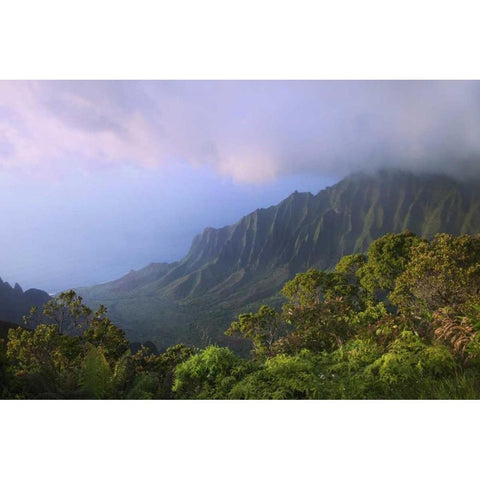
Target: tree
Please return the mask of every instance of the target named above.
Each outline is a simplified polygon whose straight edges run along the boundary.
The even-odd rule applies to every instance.
[[[72,396],[83,396],[82,389],[95,398],[105,398],[110,395],[117,395],[119,382],[126,372],[125,354],[129,353],[127,340],[123,331],[111,323],[106,314],[106,308],[102,306],[95,312],[83,305],[82,298],[71,289],[46,303],[41,316],[34,315],[29,318],[37,321],[46,320],[52,323],[40,323],[33,331],[19,327],[8,332],[7,353],[15,388],[25,397],[50,395],[62,398]],[[104,368],[105,361],[108,368]]]
[[[324,389],[325,379],[317,365],[316,358],[312,353],[305,350],[294,356],[278,355],[265,361],[264,366],[252,372],[239,382],[235,384],[229,394],[229,398],[240,399],[304,399],[321,398]]]
[[[294,330],[278,340],[274,346],[277,353],[295,354],[305,349],[315,352],[329,352],[337,348],[354,335],[356,331],[355,313],[349,305],[345,303],[342,297],[333,297],[319,303],[303,305],[285,304],[283,316]]]
[[[244,375],[244,362],[226,347],[209,346],[177,366],[174,377],[173,391],[178,398],[216,399],[227,398],[228,393],[234,385]]]
[[[389,347],[383,355],[365,369],[364,381],[371,398],[419,399],[420,398],[432,398],[432,386],[437,382],[450,377],[454,374],[456,365],[454,359],[448,349],[440,345],[429,345],[423,342],[414,332],[404,331]]]
[[[324,272],[311,269],[305,273],[296,275],[294,279],[286,283],[281,293],[289,300],[283,306],[283,318],[292,327],[292,331],[276,342],[276,352],[292,354],[297,353],[303,349],[308,349],[314,351],[331,351],[339,346],[352,336],[356,328],[354,320],[355,314],[363,305],[356,285],[350,283],[346,274],[342,272]]]
[[[403,272],[397,279],[395,288],[391,295],[392,302],[397,305],[401,312],[421,318],[431,319],[434,312],[442,308],[448,307],[457,315],[469,313],[475,304],[479,303],[480,293],[480,236],[463,235],[458,237],[446,234],[438,234],[429,242],[419,242],[413,247],[410,261]]]
[[[281,291],[282,295],[292,304],[296,306],[301,306],[317,304],[323,300],[327,296],[333,293],[333,288],[338,281],[339,276],[334,273],[328,273],[318,270],[310,269],[305,273],[299,273],[290,281],[285,284]]]
[[[109,364],[104,355],[101,347],[96,347],[92,346],[89,350],[85,358],[82,374],[82,384],[86,391],[95,399],[104,399],[110,397],[113,384],[113,375]]]
[[[238,321],[232,323],[228,330],[224,333],[227,335],[233,335],[238,333],[243,337],[252,341],[254,346],[254,355],[258,358],[269,357],[274,354],[274,344],[286,330],[285,323],[282,319],[280,313],[266,305],[262,305],[257,313],[248,313],[239,315]]]
[[[426,242],[407,230],[399,234],[388,234],[374,241],[370,246],[367,253],[368,261],[358,269],[357,274],[360,280],[361,285],[375,298],[382,300],[394,289],[396,280],[405,270],[412,256],[412,248],[420,243]]]
[[[92,310],[82,303],[82,297],[78,295],[72,289],[59,294],[58,296],[48,301],[43,307],[41,314],[35,306],[31,308],[30,315],[24,316],[24,320],[27,326],[33,326],[45,323],[51,323],[56,326],[58,333],[62,334],[67,332],[74,333],[79,329],[83,327],[87,318],[92,314]]]
[[[313,269],[309,269],[306,273],[299,273],[290,281],[285,284],[281,291],[282,295],[287,299],[289,305],[296,307],[302,306],[303,307],[317,305],[326,300],[331,300],[337,298],[342,298],[344,303],[356,310],[360,310],[364,308],[364,303],[365,299],[363,293],[357,280],[353,274],[364,264],[362,256],[351,256],[346,260],[340,261],[334,272],[326,272]]]
[[[56,325],[49,325],[41,324],[34,331],[19,328],[9,330],[6,355],[9,362],[10,371],[13,378],[13,385],[20,395],[28,397],[47,396],[63,397],[67,391],[75,390],[78,383],[78,377],[77,373],[82,361],[83,348],[79,337],[75,336],[61,335],[58,331]]]
[[[131,356],[131,364],[136,377],[132,388],[128,394],[128,398],[160,398],[164,399],[175,398],[172,390],[175,368],[196,353],[196,349],[180,344],[168,348],[164,353],[158,355],[152,354],[150,350],[144,346]]]
[[[120,358],[129,348],[129,343],[123,330],[113,324],[106,315],[107,311],[105,307],[101,305],[91,318],[88,319],[87,327],[83,333],[82,338],[84,341],[97,347],[101,347],[109,363],[112,364]]]
[[[452,307],[444,307],[437,310],[433,315],[434,340],[447,346],[455,357],[459,359],[464,365],[472,364],[474,360],[478,366],[480,358],[480,305],[473,305],[471,311],[463,315],[458,315]]]

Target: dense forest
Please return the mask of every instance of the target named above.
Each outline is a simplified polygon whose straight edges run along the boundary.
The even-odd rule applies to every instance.
[[[0,388],[2,398],[117,399],[447,399],[480,398],[480,266],[480,236],[439,234],[428,240],[406,231],[386,235],[372,242],[366,254],[344,255],[332,270],[311,270],[298,274],[280,290],[285,300],[279,310],[263,304],[257,311],[241,314],[224,333],[251,342],[250,356],[240,356],[228,348],[212,344],[204,348],[175,344],[159,354],[152,346],[130,344],[124,332],[110,321],[105,307],[101,306],[95,312],[83,304],[81,297],[73,291],[64,292],[25,317],[25,327],[10,328],[0,343]]]

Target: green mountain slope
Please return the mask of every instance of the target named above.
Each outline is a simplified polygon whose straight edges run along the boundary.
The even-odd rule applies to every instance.
[[[407,229],[428,238],[439,232],[456,234],[480,232],[480,189],[478,184],[461,184],[452,179],[437,175],[416,175],[395,171],[384,171],[373,175],[361,174],[353,175],[315,195],[296,192],[277,205],[251,213],[235,224],[218,229],[208,228],[194,239],[189,253],[181,261],[171,264],[152,264],[141,270],[131,272],[117,281],[77,290],[93,308],[102,303],[108,307],[112,319],[126,330],[133,341],[152,339],[161,349],[179,341],[201,343],[213,341],[225,344],[233,342],[221,334],[239,312],[254,308],[266,300],[275,304],[280,287],[297,273],[312,267],[327,269],[333,267],[340,257],[347,254],[365,251],[371,241],[389,232],[400,232]]]

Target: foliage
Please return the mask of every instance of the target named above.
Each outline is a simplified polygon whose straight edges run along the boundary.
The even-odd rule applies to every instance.
[[[253,313],[241,314],[236,322],[232,322],[230,328],[226,331],[226,335],[233,335],[238,332],[246,339],[252,340],[254,347],[254,355],[257,357],[271,357],[274,353],[274,344],[286,330],[285,323],[281,318],[280,313],[268,306],[262,305],[257,313]]]
[[[453,309],[449,307],[441,308],[435,312],[433,316],[434,336],[435,340],[448,346],[454,355],[465,363],[480,359],[480,338],[478,334],[480,327],[480,305],[474,305],[471,311],[464,315],[456,315]]]
[[[377,360],[367,367],[365,380],[366,384],[371,386],[371,391],[375,398],[419,398],[425,379],[432,380],[446,378],[455,371],[455,362],[447,348],[439,345],[434,346],[425,344],[415,333],[406,330],[398,339],[394,340],[385,353]]]
[[[314,355],[305,349],[297,355],[291,356],[281,354],[267,360],[261,368],[247,376],[233,387],[228,398],[241,399],[295,399],[318,398],[322,389],[325,377],[317,368]]]
[[[244,369],[243,361],[227,348],[215,346],[210,346],[190,358],[176,367],[173,389],[178,398],[216,398],[225,398],[230,390],[242,374]]]
[[[29,315],[24,317],[24,321],[27,326],[33,326],[48,322],[54,324],[60,334],[67,332],[74,334],[77,328],[82,328],[84,321],[92,314],[92,310],[82,303],[82,297],[78,295],[72,289],[59,294],[57,297],[50,300],[43,306],[41,314],[36,307],[32,307]]]
[[[362,303],[359,297],[359,291],[358,284],[354,281],[352,282],[350,271],[342,271],[346,267],[343,263],[339,268],[339,271],[327,272],[311,269],[304,273],[297,274],[294,279],[286,283],[281,292],[288,300],[288,304],[295,307],[302,306],[308,306],[320,303],[321,301],[339,297],[343,298],[345,303],[356,306]]]
[[[82,382],[85,389],[91,397],[98,399],[108,398],[112,382],[112,371],[102,351],[101,347],[96,347],[92,346],[87,354],[85,358],[82,376]]]
[[[389,291],[393,290],[396,279],[406,268],[410,260],[412,253],[412,247],[419,243],[423,243],[421,239],[409,231],[398,234],[388,234],[372,242],[367,252],[368,260],[357,272],[361,284],[366,290],[372,294],[378,294],[383,291]]]
[[[351,176],[313,196],[308,193],[296,193],[275,206],[254,211],[234,225],[218,229],[208,228],[195,239],[187,256],[179,263],[163,264],[155,263],[112,282],[78,290],[89,305],[105,304],[115,313],[117,321],[128,328],[136,340],[151,339],[161,351],[175,343],[183,342],[199,346],[205,330],[213,343],[224,344],[222,333],[239,313],[255,311],[264,303],[277,308],[277,298],[271,299],[293,275],[313,267],[326,272],[331,270],[344,254],[365,254],[373,241],[388,233],[397,233],[408,229],[421,237],[430,238],[437,232],[477,234],[480,230],[480,190],[474,182],[460,182],[437,175],[416,175],[398,171],[385,171],[370,175],[360,174]],[[384,301],[388,292],[378,289],[375,301]],[[189,325],[202,325],[198,328],[185,328]]]
[[[314,352],[331,351],[342,345],[345,341],[353,336],[356,330],[354,313],[350,306],[344,302],[342,297],[337,297],[309,305],[304,305],[295,306],[290,304],[284,305],[284,316],[287,322],[293,326],[294,330],[277,341],[275,345],[275,350],[280,353],[294,353],[304,349],[308,349]]]
[[[193,353],[193,349],[180,345],[171,348],[161,355],[152,355],[145,346],[132,355],[124,332],[110,322],[102,305],[95,313],[82,304],[82,299],[73,292],[68,292],[52,300],[44,309],[44,318],[56,319],[48,324],[39,324],[33,331],[20,327],[9,330],[6,344],[0,344],[0,385],[4,397],[27,398],[172,398],[173,373],[177,364],[185,360]],[[72,319],[81,320],[81,326],[73,331],[65,327]]]
[[[465,235],[457,237],[445,234],[437,234],[431,242],[420,242],[412,248],[412,256],[407,268],[397,279],[391,298],[401,311],[407,314],[419,317],[430,317],[436,311],[442,308],[449,307],[459,313],[468,309],[477,302],[480,294],[480,237]]]
[[[83,305],[81,297],[71,290],[49,301],[40,314],[32,313],[28,324],[35,328],[10,328],[6,341],[0,340],[0,391],[3,398],[254,399],[383,399],[480,398],[480,237],[439,235],[429,241],[406,232],[385,236],[373,242],[366,255],[349,255],[340,260],[333,271],[309,270],[294,277],[281,291],[286,301],[280,310],[263,304],[257,312],[241,314],[225,333],[245,338],[253,343],[251,359],[240,358],[228,348],[212,345],[202,349],[180,344],[158,353],[144,345],[131,350],[125,333],[111,322],[102,306],[95,312]]]
[[[283,317],[286,322],[293,327],[292,331],[276,342],[274,348],[277,353],[286,353],[291,354],[306,348],[312,351],[331,351],[340,346],[355,333],[358,326],[358,321],[356,314],[364,309],[364,303],[358,283],[354,282],[351,277],[351,271],[344,262],[336,272],[323,272],[312,269],[303,274],[299,274],[282,289],[282,293],[289,301],[283,305]]]
[[[106,311],[102,305],[93,318],[89,320],[87,329],[84,331],[82,336],[85,341],[97,347],[102,348],[110,362],[116,361],[125,354],[129,347],[129,344],[124,332],[113,324],[106,316]]]

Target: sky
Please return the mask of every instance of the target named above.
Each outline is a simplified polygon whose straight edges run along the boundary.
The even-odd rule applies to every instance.
[[[153,262],[177,261],[187,253],[193,237],[207,227],[229,225],[255,209],[276,204],[295,190],[316,192],[352,172],[387,167],[452,174],[469,178],[480,174],[480,82],[471,81],[33,81],[0,81],[0,192],[2,231],[0,238],[0,277],[5,281],[52,291],[108,281]]]

